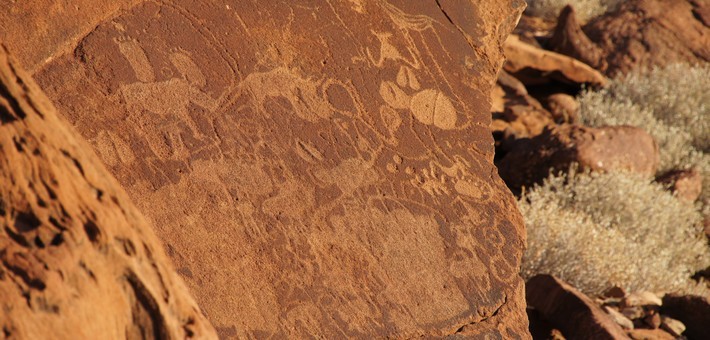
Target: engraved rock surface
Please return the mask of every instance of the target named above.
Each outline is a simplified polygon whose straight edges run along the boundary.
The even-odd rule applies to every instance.
[[[65,53],[70,53],[75,46],[76,41],[90,32],[100,20],[109,19],[118,12],[126,9],[141,0],[113,0],[109,1],[85,0],[34,0],[30,1],[0,1],[0,42],[4,43],[13,55],[20,60],[22,65],[30,73],[40,69],[54,58]]]
[[[503,61],[502,45],[524,7],[523,1],[408,1],[360,0],[338,1],[144,1],[94,23],[92,32],[74,41],[73,53],[56,56],[37,73],[38,79],[151,220],[191,291],[221,336],[294,337],[309,335],[331,338],[376,335],[401,337],[463,335],[497,338],[528,337],[522,281],[517,274],[525,238],[522,221],[514,201],[492,164],[494,148],[490,130],[490,92]]]
[[[216,339],[215,331],[202,314],[182,281],[172,266],[153,230],[91,149],[66,122],[58,116],[54,108],[32,79],[8,55],[4,47],[0,45],[0,227],[0,336],[4,339],[130,339],[147,338],[176,339],[195,338]]]

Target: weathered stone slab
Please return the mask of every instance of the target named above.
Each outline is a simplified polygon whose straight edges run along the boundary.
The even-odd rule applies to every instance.
[[[53,60],[38,76],[70,120],[93,145],[102,158],[153,222],[194,295],[222,336],[295,337],[310,335],[323,337],[487,335],[497,338],[528,337],[521,280],[517,274],[524,241],[523,223],[513,200],[492,164],[494,148],[490,131],[489,91],[502,64],[502,44],[523,9],[523,1],[267,1],[192,2],[186,1],[146,1],[101,23],[79,43],[73,54]]]
[[[22,71],[14,60],[10,59],[4,46],[0,45],[0,336],[4,339],[178,339],[195,338],[216,339],[215,330],[210,326],[172,266],[153,230],[88,145],[56,113],[55,109],[30,77]]]
[[[543,315],[552,325],[561,330],[564,336],[571,339],[629,339],[621,327],[617,324],[588,297],[573,287],[551,275],[540,274],[527,281],[526,290],[528,303]]]
[[[43,0],[21,1],[0,1],[0,42],[3,42],[13,55],[20,59],[25,69],[32,73],[40,69],[54,58],[72,51],[80,39],[90,33],[100,22],[111,18],[142,0]]]

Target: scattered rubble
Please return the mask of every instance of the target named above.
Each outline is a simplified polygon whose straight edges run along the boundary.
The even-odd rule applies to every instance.
[[[649,292],[634,292],[621,296],[617,294],[622,290],[615,290],[613,296],[607,295],[594,300],[553,276],[539,275],[528,280],[526,291],[529,308],[528,312],[533,339],[550,339],[562,337],[573,339],[639,339],[643,340],[672,339],[687,336],[691,339],[708,339],[708,319],[710,311],[707,299],[695,296],[664,295],[663,299],[656,294]]]
[[[573,339],[623,339],[627,338],[621,327],[613,321],[593,301],[573,287],[549,275],[539,275],[528,280],[526,287],[526,296],[529,305],[539,311],[544,318],[561,331],[564,336]]]
[[[627,0],[616,9],[583,24],[579,22],[573,3],[562,10],[556,22],[526,15],[504,45],[507,59],[498,82],[494,103],[492,130],[496,143],[496,162],[501,176],[516,194],[539,183],[552,172],[562,172],[576,165],[590,171],[629,171],[639,173],[664,185],[680,200],[705,206],[709,204],[703,196],[703,172],[697,168],[677,169],[659,175],[659,148],[652,136],[642,129],[626,126],[590,128],[581,124],[580,117],[580,103],[574,98],[584,89],[595,89],[607,85],[607,78],[625,74],[633,70],[682,62],[694,64],[710,62],[710,0]],[[614,286],[594,301],[554,277],[540,275],[529,280],[527,290],[531,329],[535,339],[562,337],[589,339],[602,337],[641,339],[710,339],[710,307],[707,297],[625,291]],[[695,274],[695,279],[707,281],[709,268]],[[704,230],[710,244],[710,217],[706,216]]]
[[[663,305],[660,313],[676,320],[664,319],[665,327],[675,332],[682,330],[681,323],[686,327],[686,331],[682,333],[693,339],[710,339],[710,298],[706,297],[690,295],[686,295],[666,294],[663,298]]]

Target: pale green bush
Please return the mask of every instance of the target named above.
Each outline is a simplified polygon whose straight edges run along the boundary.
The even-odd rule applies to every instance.
[[[694,147],[706,153],[710,151],[710,62],[700,65],[693,66],[686,64],[672,64],[665,67],[633,72],[612,82],[609,90],[616,98],[627,99],[644,109],[652,112],[653,116],[665,125],[682,129],[691,139]]]
[[[589,294],[599,294],[614,284],[630,291],[640,290],[686,292],[697,292],[698,288],[690,278],[693,273],[710,265],[710,250],[701,234],[701,215],[692,204],[681,202],[659,185],[635,174],[621,173],[570,174],[549,177],[545,183],[524,194],[519,201],[519,207],[525,218],[528,234],[528,247],[523,259],[522,275],[527,278],[540,273],[553,274]]]
[[[705,178],[703,191],[706,196],[710,190],[710,156],[708,156],[710,123],[710,64],[695,66],[684,64],[675,64],[662,68],[657,68],[647,71],[637,71],[613,80],[608,88],[600,91],[587,91],[580,96],[580,115],[583,123],[592,126],[617,125],[630,125],[639,127],[650,133],[659,145],[661,162],[659,173],[675,169],[698,168]]]
[[[585,22],[595,17],[617,8],[624,0],[580,0],[576,1],[572,0],[528,0],[528,6],[526,10],[529,14],[551,20],[555,20],[558,16],[560,12],[566,5],[571,4],[574,8],[580,21]]]

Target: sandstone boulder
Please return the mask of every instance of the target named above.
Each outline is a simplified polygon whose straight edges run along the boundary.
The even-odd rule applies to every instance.
[[[575,124],[579,122],[579,116],[580,104],[573,96],[563,93],[557,93],[547,96],[544,106],[548,109],[556,123],[564,123]]]
[[[643,324],[650,329],[657,329],[662,326],[661,325],[661,316],[654,310],[650,310],[647,314],[643,320]]]
[[[689,202],[693,202],[698,199],[702,191],[703,183],[703,175],[696,169],[689,169],[685,170],[678,170],[672,171],[656,179],[658,182],[665,185],[680,199]]]
[[[660,329],[634,329],[628,331],[629,337],[634,340],[673,340],[677,338],[667,332]]]
[[[521,41],[517,35],[510,35],[505,44],[506,62],[504,66],[505,70],[514,75],[526,85],[539,85],[549,83],[553,81],[580,86],[585,84],[593,86],[605,86],[608,81],[602,74],[588,65],[576,59],[554,52],[542,49]]]
[[[640,306],[626,306],[621,309],[621,313],[626,317],[631,320],[638,320],[643,318],[646,314],[644,307]]]
[[[603,50],[599,47],[587,37],[577,19],[573,6],[567,5],[561,12],[558,19],[557,25],[554,30],[552,36],[547,42],[546,47],[551,50],[556,52],[576,59],[598,70],[602,70],[607,68],[606,62],[603,58]]]
[[[604,310],[614,322],[620,326],[625,329],[634,329],[634,325],[632,321],[623,314],[616,309],[608,306],[603,306]]]
[[[501,338],[527,337],[522,281],[517,275],[524,242],[523,224],[514,200],[496,174],[490,130],[490,91],[503,60],[502,45],[525,6],[521,0],[463,2],[447,1],[242,1],[204,2],[178,1],[145,1],[92,22],[90,33],[70,42],[73,53],[56,56],[36,74],[67,117],[92,145],[142,210],[147,213],[198,301],[222,337],[399,337],[461,335]]]
[[[710,299],[707,297],[688,295],[684,295],[666,294],[663,298],[663,302],[662,313],[680,322],[680,325],[670,320],[664,320],[664,328],[672,332],[680,333],[692,339],[706,339],[710,338],[710,328],[707,326],[710,325]]]
[[[651,292],[645,291],[640,291],[631,293],[624,297],[621,301],[621,307],[642,307],[661,306],[663,302],[657,295]]]
[[[527,312],[529,321],[529,326],[531,334],[533,339],[558,340],[564,340],[565,338],[559,330],[554,328],[548,321],[543,318],[540,312],[536,310],[531,308],[527,308]]]
[[[663,317],[662,323],[659,320],[659,326],[673,336],[677,338],[682,336],[687,329],[685,325],[681,321],[668,317]],[[707,328],[707,324],[705,324],[704,327]]]
[[[624,331],[588,297],[573,287],[550,275],[538,275],[528,280],[526,287],[527,303],[538,311],[557,328],[561,330],[564,336],[571,339],[628,339]]]
[[[514,77],[506,72],[501,70],[497,80],[497,84],[492,93],[492,107],[493,121],[491,125],[491,129],[498,142],[500,138],[526,138],[539,135],[547,126],[554,125],[553,115],[543,108],[542,104],[528,93],[524,84]],[[504,151],[497,147],[496,156]]]
[[[621,73],[626,73],[635,68],[644,68],[682,62],[693,63],[710,61],[710,27],[708,20],[710,9],[710,2],[706,0],[630,0],[623,3],[618,10],[602,16],[585,25],[583,29],[586,34],[602,51],[601,60],[597,66],[606,74],[611,76]],[[581,58],[594,65],[597,51],[589,58]],[[585,43],[581,47],[591,46]]]
[[[552,172],[566,171],[575,162],[580,168],[595,171],[627,171],[636,172],[646,176],[654,176],[659,163],[658,147],[651,135],[641,129],[629,126],[620,126],[593,128],[582,126],[566,124],[550,128],[537,137],[517,140],[510,150],[498,163],[499,174],[513,190],[539,183]]]
[[[4,46],[0,45],[0,226],[0,326],[2,339],[126,339],[153,338],[157,339],[216,338],[215,332],[204,317],[175,271],[152,229],[88,145],[57,115],[53,106],[33,81],[8,55]]]
[[[618,286],[613,286],[604,291],[603,296],[607,298],[614,299],[619,299],[623,298],[627,295],[626,291],[622,288]]]

